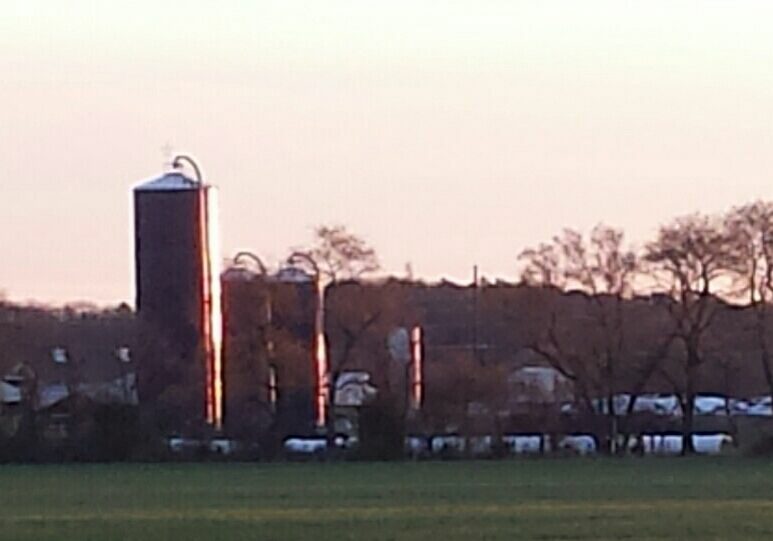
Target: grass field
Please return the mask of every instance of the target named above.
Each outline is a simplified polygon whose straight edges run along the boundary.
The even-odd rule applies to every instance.
[[[0,466],[0,539],[105,540],[291,539],[344,540],[595,539],[773,539],[773,461],[703,458],[699,459],[561,460],[557,459],[490,462],[449,462],[378,464],[213,464]]]

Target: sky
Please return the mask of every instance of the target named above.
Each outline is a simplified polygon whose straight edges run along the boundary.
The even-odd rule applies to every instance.
[[[715,212],[758,198],[773,199],[773,3],[746,1],[404,1],[104,1],[3,0],[0,21],[0,289],[9,299],[59,304],[80,301],[108,304],[134,301],[131,189],[163,171],[168,149],[196,157],[207,181],[220,186],[222,246],[226,256],[248,248],[274,265],[293,248],[308,244],[318,223],[343,223],[376,247],[386,272],[402,275],[408,262],[418,278],[470,281],[474,263],[486,278],[517,279],[517,254],[569,226],[586,231],[599,222],[622,227],[635,245],[644,243],[670,218],[695,211]]]

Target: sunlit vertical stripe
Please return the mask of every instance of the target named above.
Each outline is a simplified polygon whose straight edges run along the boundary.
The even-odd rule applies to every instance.
[[[423,370],[422,345],[422,331],[420,326],[416,326],[412,328],[411,339],[412,348],[411,391],[411,404],[414,409],[420,409],[423,397],[423,379],[422,374]]]
[[[326,349],[326,341],[324,331],[324,289],[321,278],[317,276],[315,285],[317,298],[315,318],[315,354],[316,380],[315,384],[316,404],[316,423],[318,427],[324,427],[326,423],[328,400],[330,393]]]
[[[212,380],[211,363],[212,357],[211,324],[211,279],[209,275],[210,265],[207,218],[207,210],[206,193],[205,189],[199,189],[197,195],[199,206],[199,233],[201,256],[201,323],[203,358],[205,377],[205,416],[207,424],[214,424],[214,397],[212,391]]]
[[[267,368],[269,369],[268,376],[269,374],[268,380],[269,402],[272,412],[276,412],[277,403],[278,399],[278,390],[277,371],[275,366],[272,364]]]
[[[201,230],[202,284],[202,332],[205,372],[205,414],[207,422],[217,429],[222,428],[222,321],[220,275],[219,269],[220,259],[218,220],[217,191],[211,187],[203,187],[199,193]]]
[[[222,358],[223,334],[222,300],[220,279],[221,269],[218,192],[216,188],[210,186],[206,188],[207,198],[207,238],[208,242],[210,291],[210,321],[212,392],[213,401],[212,408],[214,426],[218,429],[222,427],[223,415],[223,362]]]

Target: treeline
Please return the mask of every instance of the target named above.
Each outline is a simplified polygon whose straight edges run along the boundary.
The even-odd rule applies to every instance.
[[[294,251],[277,269],[269,268],[254,254],[235,258],[224,273],[226,435],[256,444],[273,456],[286,436],[312,434],[315,379],[312,357],[316,300],[313,277],[324,289],[324,325],[328,371],[325,394],[329,406],[342,376],[351,371],[366,371],[380,393],[362,418],[368,457],[387,447],[392,457],[406,434],[487,433],[562,431],[591,428],[603,451],[618,452],[620,440],[643,428],[625,423],[640,396],[650,393],[672,393],[681,402],[680,430],[689,437],[695,430],[694,405],[700,392],[749,397],[765,392],[773,396],[773,317],[770,306],[773,289],[773,203],[757,202],[716,215],[691,214],[662,225],[653,239],[636,248],[629,245],[618,228],[600,225],[586,235],[570,229],[514,258],[514,280],[466,285],[420,283],[409,277],[376,279],[380,268],[375,249],[342,226],[318,228],[310,248]],[[142,431],[158,438],[174,433],[206,438],[208,434],[194,425],[202,410],[189,390],[201,384],[194,371],[180,377],[179,360],[167,355],[164,338],[138,326],[128,308],[103,311],[52,311],[5,304],[0,311],[0,366],[7,375],[26,363],[48,382],[61,377],[50,359],[50,348],[65,346],[77,360],[66,377],[83,380],[113,378],[127,369],[109,355],[118,344],[132,346],[132,369],[138,372],[141,407],[137,414]],[[558,404],[514,383],[513,372],[533,364],[552,367],[570,387],[573,417],[562,415]],[[395,331],[419,325],[424,330],[424,392],[420,410],[410,408],[408,359],[395,339]],[[336,409],[328,406],[325,426],[331,442],[339,432]],[[622,412],[616,402],[621,394],[630,397]],[[692,437],[685,438],[685,453],[691,452]],[[102,353],[91,354],[96,343],[104,345]],[[304,280],[292,274],[302,268]],[[387,435],[377,427],[390,427]]]
[[[548,242],[521,252],[522,278],[525,284],[586,293],[583,317],[574,317],[569,310],[553,310],[539,337],[530,345],[533,352],[572,381],[578,397],[588,409],[593,398],[606,399],[609,431],[614,438],[619,415],[613,405],[615,394],[625,392],[635,395],[643,391],[654,377],[668,383],[681,402],[685,452],[691,453],[695,399],[705,375],[712,372],[730,395],[738,371],[761,371],[769,393],[773,396],[773,367],[771,360],[773,333],[770,300],[773,295],[773,203],[759,201],[712,215],[698,213],[680,217],[660,227],[655,238],[637,249],[626,244],[621,230],[599,224],[588,236],[568,229]],[[649,301],[637,310],[633,301],[643,298]]]
[[[419,283],[410,279],[367,280],[378,267],[374,252],[362,240],[340,228],[319,229],[319,246],[305,253],[326,276],[326,334],[328,338],[329,385],[333,390],[340,374],[347,370],[367,370],[404,416],[410,413],[404,408],[407,383],[403,366],[389,358],[385,344],[391,329],[419,324],[425,329],[425,400],[420,414],[413,413],[406,426],[408,431],[428,433],[528,430],[593,430],[603,450],[614,453],[625,447],[631,431],[663,429],[649,425],[626,422],[636,408],[637,398],[647,393],[673,394],[680,402],[680,428],[685,436],[685,453],[691,453],[696,398],[701,392],[748,398],[763,392],[773,395],[770,349],[773,338],[769,301],[773,292],[773,203],[757,202],[716,215],[694,214],[677,218],[661,227],[654,239],[637,248],[628,245],[621,230],[600,224],[587,235],[568,229],[544,244],[523,251],[518,259],[518,278],[509,282],[483,282],[469,286]],[[514,423],[513,403],[529,403],[528,397],[513,397],[512,372],[530,363],[551,366],[569,382],[575,416],[567,421],[554,404],[544,408],[544,397],[532,401],[531,412]],[[250,305],[262,306],[257,291]],[[628,398],[621,412],[620,395]],[[273,332],[264,319],[266,333]]]

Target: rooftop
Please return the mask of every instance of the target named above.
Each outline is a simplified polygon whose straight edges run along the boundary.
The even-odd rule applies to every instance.
[[[159,177],[147,181],[135,187],[135,190],[144,191],[171,191],[192,190],[198,188],[198,183],[193,179],[177,171],[171,171]]]

